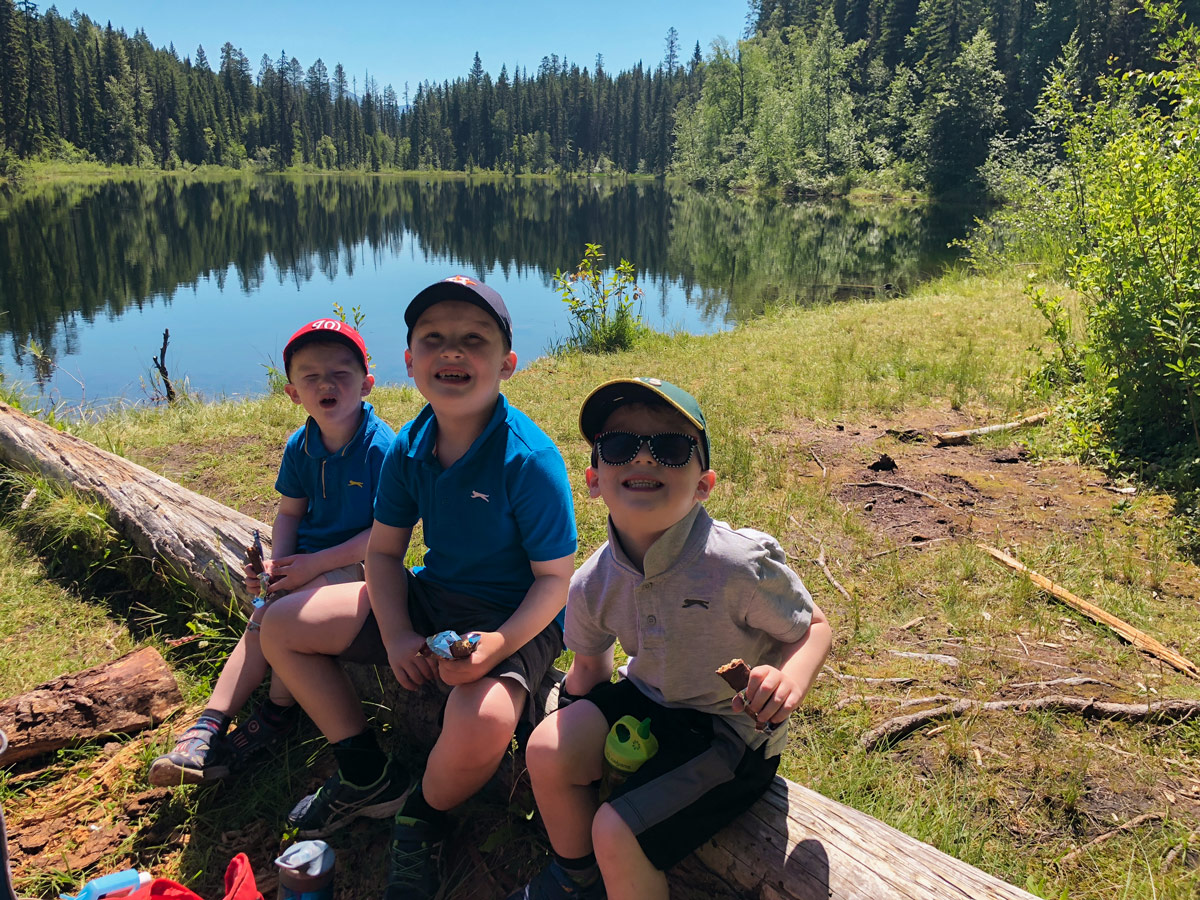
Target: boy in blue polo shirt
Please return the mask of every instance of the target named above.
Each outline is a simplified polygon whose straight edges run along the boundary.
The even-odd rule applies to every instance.
[[[510,406],[499,387],[515,371],[511,318],[498,292],[475,280],[457,275],[422,290],[407,307],[407,369],[428,405],[402,429],[383,463],[367,557],[367,585],[325,587],[302,605],[285,598],[271,607],[263,624],[263,644],[268,660],[333,746],[339,769],[316,793],[301,800],[287,818],[303,837],[323,836],[361,816],[380,818],[396,812],[387,900],[431,899],[439,889],[437,857],[451,810],[487,783],[506,753],[529,700],[562,648],[562,617],[577,543],[572,498],[564,462],[553,442],[524,414]],[[338,659],[389,664],[401,686],[413,691],[432,679],[451,685],[442,730],[417,783],[381,750]],[[470,657],[451,661],[423,655],[427,637],[448,629],[479,636]],[[408,572],[404,564],[413,528],[420,520],[427,549],[423,566]]]
[[[384,456],[395,434],[364,399],[374,385],[364,341],[355,329],[336,319],[320,319],[304,325],[288,340],[283,352],[287,396],[309,414],[305,425],[289,436],[275,487],[281,496],[272,531],[272,559],[264,562],[273,593],[288,592],[300,602],[319,586],[363,580],[363,566],[373,515],[373,497]],[[152,785],[163,786],[217,781],[288,732],[296,723],[299,711],[282,681],[272,678],[268,699],[232,733],[226,734],[231,719],[267,675],[267,664],[260,647],[258,632],[264,609],[255,609],[244,634],[223,667],[207,707],[170,752],[154,760],[148,776]],[[259,594],[259,576],[246,567],[246,588],[252,596]]]

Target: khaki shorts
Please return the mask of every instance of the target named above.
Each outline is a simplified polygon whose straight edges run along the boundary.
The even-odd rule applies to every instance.
[[[339,584],[359,582],[365,581],[365,571],[363,562],[357,562],[346,566],[323,573],[329,584]]]

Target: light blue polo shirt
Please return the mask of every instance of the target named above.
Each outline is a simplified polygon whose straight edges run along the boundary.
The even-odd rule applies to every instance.
[[[426,548],[423,567],[414,568],[416,577],[515,611],[533,582],[530,561],[547,561],[575,554],[577,543],[573,501],[565,464],[555,444],[527,415],[509,405],[501,393],[491,419],[465,454],[446,470],[433,455],[438,425],[431,406],[426,405],[414,420],[404,425],[385,457],[375,502],[375,520],[391,526],[408,529],[421,520]]]
[[[355,435],[344,447],[333,453],[327,451],[321,439],[319,426],[312,417],[287,440],[275,488],[279,494],[293,498],[308,498],[308,507],[300,523],[297,538],[297,552],[311,553],[341,544],[373,524],[373,502],[384,457],[395,436],[391,427],[376,415],[371,404],[363,401],[361,419]]]

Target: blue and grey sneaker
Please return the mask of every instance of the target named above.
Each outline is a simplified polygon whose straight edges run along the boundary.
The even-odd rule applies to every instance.
[[[361,817],[380,819],[391,816],[401,808],[413,782],[407,771],[395,759],[389,759],[381,776],[372,785],[357,786],[343,780],[340,770],[330,777],[318,791],[301,799],[287,816],[288,826],[298,829],[299,837],[308,838],[324,837]]]
[[[433,900],[440,888],[440,877],[438,865],[443,834],[430,823],[420,819],[401,815],[396,815],[390,854],[391,866],[384,900]]]
[[[156,758],[150,767],[148,779],[151,784],[158,787],[178,786],[184,784],[203,784],[218,781],[228,776],[230,771],[228,750],[224,744],[224,739],[219,733],[198,723],[185,731],[178,739],[172,751]]]
[[[556,861],[551,861],[528,885],[510,895],[506,900],[606,900],[606,891],[602,879],[598,878],[584,887],[574,881]]]

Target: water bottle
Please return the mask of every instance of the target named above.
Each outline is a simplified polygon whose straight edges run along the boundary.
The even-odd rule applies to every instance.
[[[134,869],[128,869],[119,872],[93,879],[85,884],[79,893],[73,898],[64,894],[60,894],[60,900],[114,900],[131,895],[142,885],[152,880],[150,873],[140,873]]]
[[[659,744],[650,729],[651,718],[640,721],[627,714],[614,723],[607,736],[604,749],[604,771],[598,796],[601,801],[607,800],[614,788],[623,783],[647,761],[655,755]]]
[[[295,843],[274,861],[279,870],[279,883],[276,900],[332,900],[335,860],[334,850],[323,841],[313,840]]]

